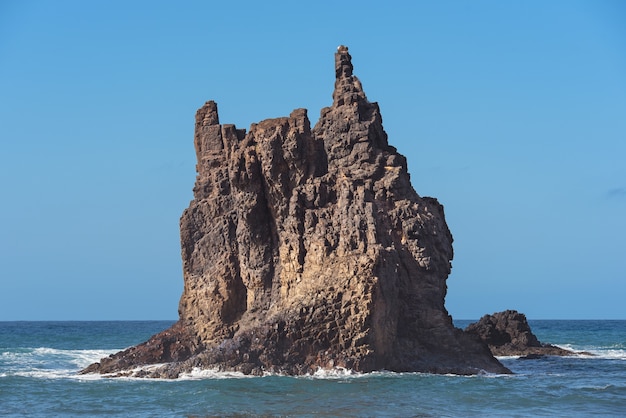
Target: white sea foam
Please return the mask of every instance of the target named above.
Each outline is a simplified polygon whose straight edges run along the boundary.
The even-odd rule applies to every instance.
[[[79,368],[87,367],[88,365],[98,361],[103,358],[120,350],[67,350],[41,347],[33,350],[33,355],[46,359],[61,361],[66,361],[74,365]]]
[[[590,359],[609,359],[626,360],[626,350],[622,348],[600,347],[586,347],[576,346],[569,344],[554,344],[555,346],[575,353],[571,358]],[[522,356],[495,356],[498,360],[502,361],[519,359]]]
[[[187,380],[230,379],[253,378],[258,376],[246,375],[240,372],[224,371],[220,371],[216,369],[209,369],[193,368],[191,372],[181,374],[178,378],[172,379],[167,378],[143,377],[136,377],[142,375],[146,372],[150,373],[158,370],[158,369],[167,365],[167,363],[154,364],[139,366],[135,368],[118,373],[102,374],[95,373],[86,375],[74,376],[80,379],[88,375],[91,379],[108,378],[114,377],[117,380],[127,380],[156,381],[173,382],[181,380]]]
[[[349,369],[336,367],[331,369],[318,368],[315,372],[308,374],[295,376],[272,372],[265,372],[262,377],[270,377],[274,376],[283,377],[290,377],[299,379],[326,380],[335,380],[356,379],[372,377],[400,378],[411,375],[422,375],[427,376],[432,374],[421,372],[396,372],[383,370],[365,373],[356,371]],[[240,372],[226,371],[220,371],[216,369],[208,369],[194,368],[191,372],[182,374],[178,379],[185,380],[218,379],[231,379],[252,378],[259,377],[252,375],[246,375]],[[508,377],[511,375],[496,374],[484,372],[477,375],[466,375],[448,374],[439,376],[460,377],[497,377],[504,376]]]
[[[14,376],[27,377],[31,378],[44,379],[53,379],[72,378],[76,375],[76,371],[67,369],[30,369],[32,370],[18,371],[13,373]]]
[[[353,370],[340,367],[333,367],[335,368],[328,369],[318,368],[313,374],[305,376],[306,377],[318,379],[328,379],[332,380],[337,379],[353,378],[357,378],[365,376],[367,374],[357,372]]]
[[[1,353],[1,357],[3,365],[3,377],[12,376],[16,376],[47,379],[70,378],[76,377],[79,370],[117,351],[118,350],[83,350],[61,349],[46,347],[38,347],[36,348],[20,348],[13,351],[8,351]]]
[[[220,371],[216,369],[209,369],[193,368],[191,372],[181,374],[178,379],[183,380],[191,380],[214,379],[221,379],[244,378],[251,378],[256,376],[246,375],[240,372]]]
[[[572,351],[577,353],[576,358],[598,359],[626,360],[626,349],[624,349],[622,344],[605,347],[592,346],[584,347],[567,344],[557,345],[558,347]],[[592,356],[585,354],[586,353],[592,354]]]
[[[600,350],[596,349],[586,350],[590,353],[596,358],[606,359],[621,360],[626,360],[626,350],[620,349],[604,349]],[[582,357],[590,358],[590,356],[584,356]]]
[[[305,378],[334,380],[351,379],[355,379],[371,377],[400,378],[408,376],[433,376],[433,373],[423,372],[397,372],[385,370],[364,373],[342,368],[335,368],[331,369],[318,369],[315,373],[303,376]],[[443,374],[436,374],[437,376],[459,378],[459,377],[466,378],[489,377],[487,378],[502,377],[509,377],[512,375],[506,374],[500,374],[492,373],[483,370],[473,375],[455,374],[451,373]]]
[[[321,379],[334,380],[350,378],[358,378],[367,376],[387,374],[392,375],[398,373],[388,372],[383,372],[361,373],[348,369],[340,368],[325,369],[319,368],[314,373],[298,376],[286,375],[282,373],[269,372],[265,372],[262,377],[270,377],[274,376],[291,377],[306,379]],[[253,378],[257,378],[260,376],[251,375],[247,375],[240,372],[232,371],[222,371],[215,369],[210,369],[194,368],[191,372],[181,374],[178,379],[183,380],[218,379],[230,379]]]

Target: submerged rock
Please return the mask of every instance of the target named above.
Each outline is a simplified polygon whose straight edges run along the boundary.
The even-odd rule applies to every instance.
[[[321,369],[344,368],[360,372],[380,370],[468,374],[484,372],[508,373],[477,337],[455,328],[443,304],[453,255],[451,235],[445,222],[443,207],[433,198],[419,196],[411,186],[406,160],[388,142],[377,103],[369,102],[353,69],[348,47],[340,46],[335,56],[336,79],[332,106],[322,109],[317,125],[312,129],[305,109],[294,110],[290,116],[253,123],[248,133],[229,124],[220,124],[216,103],[211,100],[196,112],[195,145],[198,162],[194,198],[180,219],[184,288],[179,307],[179,320],[172,328],[140,344],[90,366],[85,372],[114,373],[150,363],[169,363],[141,376],[176,377],[195,368],[241,371],[247,374],[277,373],[306,374]]]
[[[476,335],[489,346],[492,353],[496,356],[520,356],[526,359],[535,359],[546,355],[563,356],[568,356],[578,354],[589,354],[587,353],[580,353],[561,348],[550,344],[540,342],[531,330],[525,315],[514,310],[505,311],[483,316],[478,322],[470,324],[464,331]]]

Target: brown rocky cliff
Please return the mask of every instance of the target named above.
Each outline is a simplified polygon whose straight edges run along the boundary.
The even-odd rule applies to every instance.
[[[194,199],[181,217],[181,237],[184,279],[184,289],[179,306],[180,319],[161,346],[173,346],[175,350],[151,350],[145,343],[91,365],[85,372],[112,373],[142,364],[171,362],[149,375],[174,377],[195,367],[242,371],[246,373],[278,372],[292,374],[310,373],[320,368],[342,367],[365,372],[378,369],[448,373],[508,372],[476,337],[455,329],[444,305],[447,277],[451,270],[452,237],[446,225],[442,206],[433,198],[420,198],[411,186],[406,161],[387,141],[378,105],[368,101],[353,68],[348,48],[341,46],[335,55],[336,80],[332,106],[322,109],[318,123],[312,130],[305,109],[296,109],[289,117],[266,120],[252,125],[248,133],[231,125],[220,125],[216,104],[208,101],[196,114],[195,146],[198,160]]]

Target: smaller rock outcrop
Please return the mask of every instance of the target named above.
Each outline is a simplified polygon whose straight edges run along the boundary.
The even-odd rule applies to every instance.
[[[470,324],[464,331],[468,333],[478,335],[489,347],[494,356],[518,356],[528,358],[534,358],[547,355],[558,356],[567,356],[574,355],[579,353],[561,348],[550,344],[541,343],[531,330],[525,315],[514,310],[507,310],[505,311],[483,316],[478,322]]]

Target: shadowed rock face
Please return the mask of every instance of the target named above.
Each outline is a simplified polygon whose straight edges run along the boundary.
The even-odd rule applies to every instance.
[[[587,353],[578,353],[555,346],[549,344],[541,343],[531,330],[525,315],[513,310],[505,311],[483,316],[478,322],[470,324],[464,331],[479,336],[489,347],[492,353],[497,356],[522,356],[530,358],[547,355],[564,356],[579,354],[589,354]]]
[[[209,101],[196,113],[195,146],[198,160],[194,199],[180,218],[184,289],[179,306],[179,321],[174,327],[144,343],[91,365],[85,372],[118,373],[143,364],[170,363],[143,375],[173,378],[196,367],[257,373],[269,372],[304,374],[323,368],[341,367],[366,372],[378,369],[446,373],[508,372],[476,337],[454,328],[444,305],[447,277],[451,270],[452,238],[444,218],[443,208],[434,198],[420,197],[411,186],[405,158],[389,145],[377,103],[369,102],[353,69],[348,48],[341,46],[335,55],[336,80],[332,106],[322,109],[318,123],[311,129],[306,109],[297,109],[288,117],[266,120],[251,126],[249,133],[219,121],[216,102]]]

